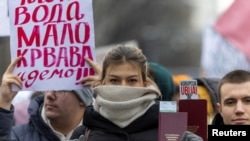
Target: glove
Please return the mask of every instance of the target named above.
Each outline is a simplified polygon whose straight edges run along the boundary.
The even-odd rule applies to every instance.
[[[199,136],[195,134],[194,133],[189,131],[185,131],[182,135],[180,139],[180,141],[203,141],[203,139]]]

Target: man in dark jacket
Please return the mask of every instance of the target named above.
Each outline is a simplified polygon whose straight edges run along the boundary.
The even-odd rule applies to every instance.
[[[83,116],[86,107],[92,104],[92,93],[88,87],[83,89],[68,91],[48,91],[44,93],[44,95],[39,96],[32,100],[29,106],[28,111],[30,115],[30,119],[28,123],[23,125],[17,126],[13,126],[14,119],[13,117],[14,111],[14,107],[11,103],[16,94],[16,93],[11,90],[12,83],[22,89],[22,82],[17,75],[12,74],[14,67],[21,58],[20,57],[13,61],[9,66],[5,72],[2,80],[0,94],[0,138],[2,139],[14,141],[65,141],[70,139],[73,132],[78,126],[82,125]]]

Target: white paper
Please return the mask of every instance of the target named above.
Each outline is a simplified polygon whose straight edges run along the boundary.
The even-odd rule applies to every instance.
[[[197,91],[197,80],[184,80],[180,82],[180,99],[198,99],[199,97]]]
[[[177,112],[177,105],[176,101],[160,101],[160,112]]]

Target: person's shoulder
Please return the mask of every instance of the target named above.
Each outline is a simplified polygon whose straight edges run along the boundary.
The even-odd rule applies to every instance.
[[[77,127],[74,131],[71,137],[71,140],[69,141],[74,141],[72,140],[77,141],[81,141],[80,138],[82,138],[85,132],[86,128],[84,125],[80,125],[82,126]]]
[[[4,137],[0,137],[0,141],[12,141],[9,139]]]
[[[84,135],[82,135],[77,139],[71,139],[68,141],[84,141]]]
[[[13,131],[16,135],[20,135],[20,136],[30,131],[31,128],[29,124],[27,123],[18,125],[12,127],[12,133]]]

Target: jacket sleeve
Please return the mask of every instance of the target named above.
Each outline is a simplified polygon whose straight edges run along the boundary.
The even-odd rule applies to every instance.
[[[189,131],[185,131],[182,135],[180,141],[203,141],[203,139],[199,136]]]
[[[0,108],[0,126],[1,124],[0,129],[0,139],[9,140],[10,140],[11,136],[11,131],[12,127],[14,124],[14,109],[13,105],[11,105],[11,109],[9,110],[5,110],[7,109]]]

